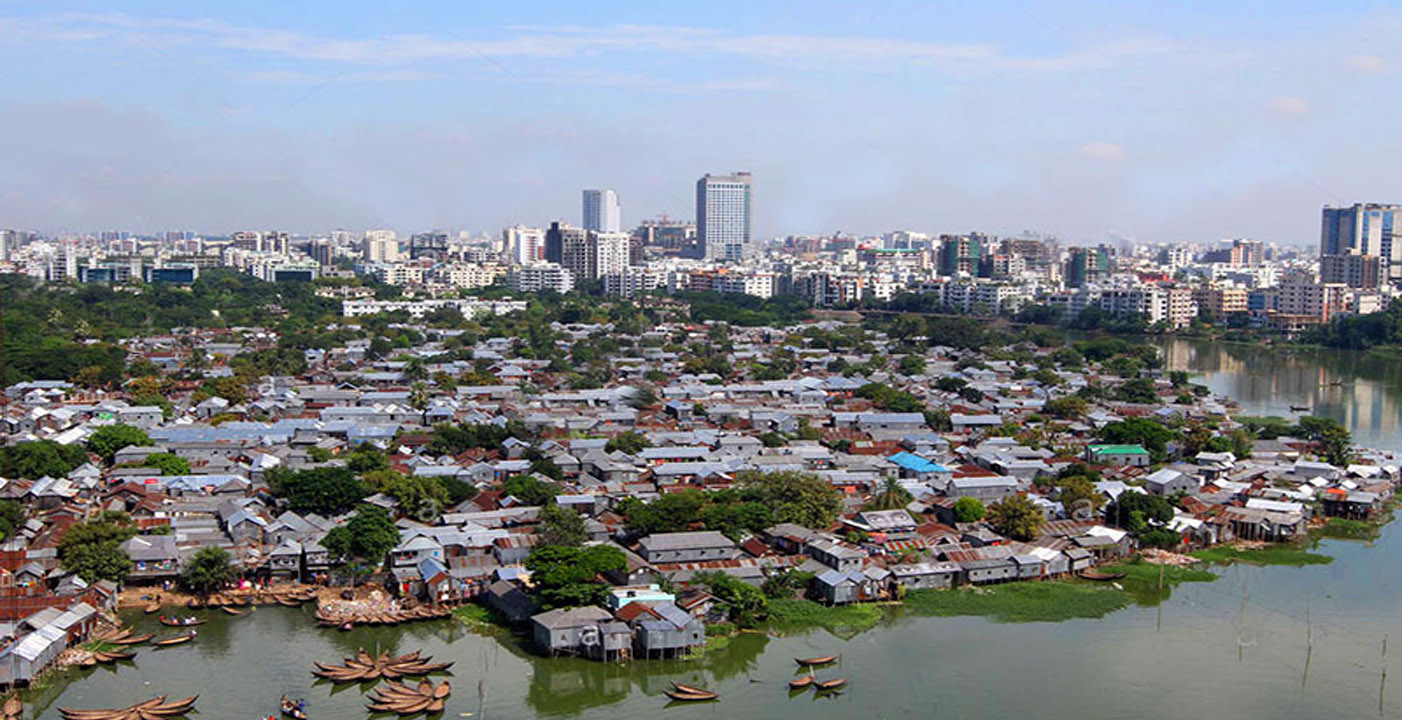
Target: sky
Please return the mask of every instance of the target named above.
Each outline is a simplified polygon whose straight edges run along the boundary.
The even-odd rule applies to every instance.
[[[42,2],[0,1],[0,226],[51,232],[274,229],[303,233],[387,227],[405,233],[439,227],[494,233],[513,223],[579,222],[581,188],[610,186],[620,194],[625,225],[661,215],[690,220],[700,174],[752,171],[757,236],[895,231],[1051,233],[1069,241],[1209,242],[1239,236],[1300,245],[1317,242],[1320,205],[1402,201],[1399,82],[1402,56],[1402,5],[1352,2],[939,2],[498,2]]]

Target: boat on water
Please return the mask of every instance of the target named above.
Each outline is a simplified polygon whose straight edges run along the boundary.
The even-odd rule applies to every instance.
[[[1084,579],[1099,581],[1109,581],[1121,579],[1126,577],[1126,573],[1108,573],[1087,569],[1079,572],[1078,576]]]
[[[1308,412],[1312,409],[1308,406],[1291,405],[1290,410],[1297,413]]]
[[[299,720],[306,720],[307,716],[304,709],[306,701],[294,702],[284,695],[280,700],[280,708],[283,715]]]
[[[817,689],[821,691],[834,690],[845,686],[848,682],[846,678],[835,678],[828,680],[815,680],[814,684]]]
[[[795,658],[796,665],[808,667],[829,664],[834,662],[838,659],[838,655],[825,656],[805,658]]]
[[[808,688],[815,682],[815,678],[811,675],[806,675],[789,680],[788,684],[789,690],[800,690]]]
[[[675,690],[679,692],[691,694],[706,694],[712,692],[702,688],[681,684],[673,681],[672,685]]]
[[[247,610],[242,610],[236,609],[232,607],[226,606],[221,606],[220,609],[225,613],[229,615],[236,616],[241,616],[246,614]]]
[[[195,635],[193,632],[189,634],[168,638],[153,640],[151,645],[162,647],[177,645],[189,642],[194,639]]]
[[[718,700],[720,696],[716,693],[707,691],[699,692],[682,692],[678,690],[670,690],[665,693],[671,700],[683,702],[701,702]]]
[[[173,617],[159,616],[158,619],[164,625],[174,627],[185,627],[202,625],[206,623],[206,620],[191,616],[182,618],[178,617]]]

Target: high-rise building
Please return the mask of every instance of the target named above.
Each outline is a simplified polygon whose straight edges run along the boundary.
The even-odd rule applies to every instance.
[[[578,230],[574,232],[565,232],[563,236],[562,259],[560,264],[571,272],[575,278],[593,280],[609,274],[621,272],[630,266],[631,237],[624,233],[603,233]]]
[[[585,230],[597,232],[617,233],[621,231],[621,214],[617,195],[613,189],[585,189],[582,195],[582,225]]]
[[[446,259],[449,253],[449,237],[447,232],[435,231],[437,232],[418,233],[411,235],[408,252],[410,259],[415,260],[423,258],[439,261]]]
[[[964,274],[972,276],[978,274],[980,261],[988,247],[988,238],[978,233],[972,233],[968,235],[945,235],[940,237],[940,245],[936,255],[938,274],[946,276]]]
[[[11,253],[15,250],[19,243],[20,233],[13,230],[0,229],[0,262],[7,261],[11,258]]]
[[[400,258],[399,244],[394,232],[389,230],[374,230],[365,232],[362,242],[362,259],[367,262],[378,263],[398,262]]]
[[[1070,247],[1065,275],[1067,287],[1081,287],[1089,282],[1105,275],[1110,269],[1110,259],[1113,253],[1113,249],[1103,244],[1094,248],[1078,247]]]
[[[752,176],[747,172],[739,172],[731,175],[705,175],[698,180],[696,188],[696,211],[698,235],[705,259],[716,260],[740,260],[745,256],[752,239]]]
[[[587,234],[584,229],[571,226],[565,223],[553,221],[545,234],[544,251],[544,261],[563,265],[565,247],[567,243],[583,243],[587,238]]]
[[[335,246],[330,239],[321,238],[312,241],[308,247],[308,255],[319,264],[323,268],[329,267],[334,264],[335,250]]]
[[[1382,273],[1386,282],[1402,281],[1402,242],[1394,242],[1402,232],[1402,205],[1360,203],[1347,207],[1324,207],[1322,211],[1320,256],[1353,254],[1378,256],[1381,260]]]
[[[1374,255],[1362,255],[1351,253],[1338,255],[1325,255],[1320,257],[1320,278],[1322,283],[1337,283],[1358,289],[1378,289],[1382,283],[1382,268],[1381,259]]]
[[[517,225],[503,229],[503,243],[512,263],[522,265],[545,261],[546,231],[536,228]]]

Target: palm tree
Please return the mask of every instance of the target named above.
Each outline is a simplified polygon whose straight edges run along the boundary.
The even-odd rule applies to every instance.
[[[430,399],[430,394],[426,384],[422,381],[416,381],[411,386],[408,397],[408,403],[410,407],[422,411],[421,424],[427,425],[426,412]]]
[[[422,357],[416,355],[409,358],[405,363],[403,374],[406,379],[412,382],[420,382],[428,379],[429,373],[425,362]]]

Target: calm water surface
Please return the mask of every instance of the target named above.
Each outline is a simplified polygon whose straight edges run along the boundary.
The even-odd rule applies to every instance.
[[[843,718],[1173,718],[1402,718],[1402,681],[1382,686],[1384,636],[1394,634],[1393,675],[1402,663],[1402,537],[1393,524],[1376,543],[1325,542],[1320,551],[1337,558],[1331,565],[1302,568],[1227,567],[1216,582],[1182,585],[1159,607],[1133,607],[1099,620],[1001,625],[976,618],[896,618],[877,628],[842,638],[824,631],[781,637],[749,634],[702,660],[608,665],[577,660],[535,658],[510,637],[484,636],[449,621],[347,632],[317,629],[308,610],[265,607],[239,618],[213,612],[194,643],[158,651],[142,647],[133,665],[73,673],[32,698],[37,717],[59,719],[58,707],[107,707],[131,704],[157,694],[201,694],[198,717],[232,720],[274,714],[278,696],[306,697],[312,718],[365,718],[366,688],[313,682],[312,661],[336,661],[360,647],[416,651],[456,662],[446,718]],[[1387,363],[1342,354],[1288,353],[1174,341],[1168,348],[1171,367],[1204,373],[1206,383],[1239,401],[1247,414],[1288,414],[1288,405],[1307,404],[1348,424],[1360,442],[1398,450],[1397,425],[1402,373]],[[790,697],[784,684],[794,673],[793,657],[841,652],[841,666],[829,672],[851,678],[847,691],[821,700],[808,693]],[[724,695],[718,704],[670,707],[662,693],[672,681],[711,687]],[[154,621],[140,615],[129,618],[139,629],[162,630]]]

